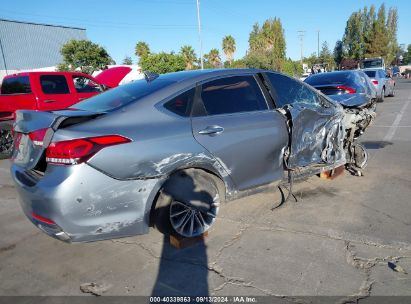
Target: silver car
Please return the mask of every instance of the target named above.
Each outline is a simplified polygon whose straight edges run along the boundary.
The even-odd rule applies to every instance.
[[[15,146],[13,154],[11,172],[19,193],[22,208],[27,217],[38,227],[49,235],[64,241],[92,241],[147,233],[153,225],[163,232],[188,237],[200,236],[213,224],[222,203],[269,188],[282,182],[286,176],[285,172],[295,171],[302,175],[311,175],[343,165],[346,161],[343,145],[345,130],[343,125],[344,111],[340,105],[304,83],[281,74],[269,71],[248,69],[221,69],[182,72],[159,75],[146,75],[146,79],[116,88],[81,102],[66,110],[49,112],[22,110],[17,112],[15,126]]]
[[[363,69],[364,73],[369,77],[371,81],[374,85],[377,91],[377,97],[380,102],[383,102],[385,97],[389,96],[392,97],[395,95],[395,82],[390,75],[386,73],[387,72],[383,69]]]

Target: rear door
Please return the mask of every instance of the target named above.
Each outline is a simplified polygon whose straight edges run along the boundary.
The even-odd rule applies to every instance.
[[[284,75],[276,73],[264,73],[267,79],[270,87],[270,92],[278,108],[283,108],[291,117],[292,123],[290,153],[288,161],[288,167],[292,169],[305,167],[312,165],[325,165],[339,164],[345,162],[345,156],[343,148],[343,142],[344,130],[342,125],[342,121],[344,114],[342,107],[331,102],[307,85]]]
[[[65,74],[63,73],[59,74],[55,73],[51,74],[43,73],[39,73],[35,75],[37,85],[38,105],[38,110],[49,110],[64,109],[70,106],[78,101],[76,93],[74,90],[73,86],[70,86]]]
[[[283,177],[283,152],[288,144],[288,133],[285,118],[269,106],[264,95],[259,82],[254,75],[242,75],[216,79],[202,84],[195,102],[195,114],[192,120],[192,128],[195,139],[211,153],[229,173],[237,187],[241,190],[272,182]]]

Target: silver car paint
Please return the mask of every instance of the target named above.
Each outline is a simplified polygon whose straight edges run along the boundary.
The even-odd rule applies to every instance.
[[[27,144],[14,152],[14,159],[22,159],[13,163],[11,171],[21,197],[22,206],[27,216],[35,223],[40,224],[30,216],[33,211],[47,218],[53,218],[59,227],[74,241],[90,241],[144,233],[148,232],[148,219],[152,204],[161,186],[170,174],[181,168],[201,168],[220,176],[226,186],[226,196],[228,200],[238,197],[240,193],[266,184],[278,182],[284,177],[283,159],[289,136],[286,117],[282,111],[270,110],[259,112],[235,115],[222,121],[216,117],[183,118],[162,109],[161,105],[172,96],[191,88],[203,81],[234,75],[256,74],[257,70],[216,70],[218,71],[191,72],[191,76],[143,98],[139,102],[131,104],[117,111],[61,129],[57,126],[70,116],[98,116],[93,113],[84,113],[80,111],[60,111],[40,114],[43,120],[35,119],[39,113],[24,111],[25,120],[21,116],[17,121],[16,130],[23,133],[52,126],[52,142],[106,134],[119,134],[133,140],[129,143],[105,148],[85,163],[71,166],[49,164],[43,176],[37,176],[30,171],[33,167],[30,163],[33,153],[38,157],[45,150]],[[340,137],[336,123],[341,112],[339,107],[331,103],[332,107],[325,111],[333,118],[328,124],[325,120],[307,129],[303,122],[294,126],[295,134],[306,134],[319,131],[318,136],[302,142],[310,146],[307,153],[295,143],[293,167],[309,167],[308,157],[316,155],[315,161],[326,161],[325,166],[339,163],[341,154],[331,155],[330,149],[339,145]],[[198,135],[199,129],[214,123],[225,123],[226,144],[212,144],[219,136]],[[294,119],[298,119],[300,109],[302,117],[311,118],[303,109],[294,108],[291,112]],[[244,117],[251,120],[243,129]],[[241,155],[238,162],[233,161],[233,155]]]
[[[394,93],[395,86],[394,82],[388,81],[392,79],[384,77],[380,77],[378,71],[382,71],[386,76],[386,74],[385,70],[381,69],[363,69],[364,72],[369,71],[375,71],[377,76],[373,77],[368,77],[372,80],[376,80],[378,81],[378,85],[373,84],[375,87],[377,92],[376,93],[378,97],[382,95],[382,91],[384,87],[385,89],[384,97]]]
[[[345,159],[345,154],[343,146],[343,142],[345,134],[345,130],[342,121],[345,114],[342,107],[331,102],[328,107],[320,107],[315,105],[295,103],[287,109],[290,113],[294,122],[294,126],[291,141],[291,152],[288,161],[288,168],[294,169],[320,163],[330,164],[343,163]]]

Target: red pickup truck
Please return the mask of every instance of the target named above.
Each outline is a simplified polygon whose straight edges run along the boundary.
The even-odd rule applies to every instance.
[[[26,72],[6,76],[3,80],[0,90],[0,159],[8,157],[12,149],[13,137],[11,133],[15,111],[24,109],[44,111],[64,109],[82,100],[100,93],[106,89],[117,86],[121,79],[129,72],[130,68],[119,67],[106,70],[101,73],[95,78],[83,73],[75,72]]]

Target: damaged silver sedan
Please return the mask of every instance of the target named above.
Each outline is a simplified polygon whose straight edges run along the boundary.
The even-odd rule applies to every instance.
[[[345,113],[341,105],[307,85],[282,74],[269,71],[244,69],[222,69],[218,70],[190,71],[159,75],[147,74],[145,79],[114,89],[79,103],[70,109],[50,112],[17,111],[15,126],[15,145],[12,160],[11,172],[20,196],[22,208],[29,219],[47,234],[64,241],[93,241],[147,233],[151,225],[163,232],[188,237],[200,236],[212,226],[222,203],[277,185],[287,180],[288,172],[312,175],[344,165],[347,161],[345,144],[346,140]]]

